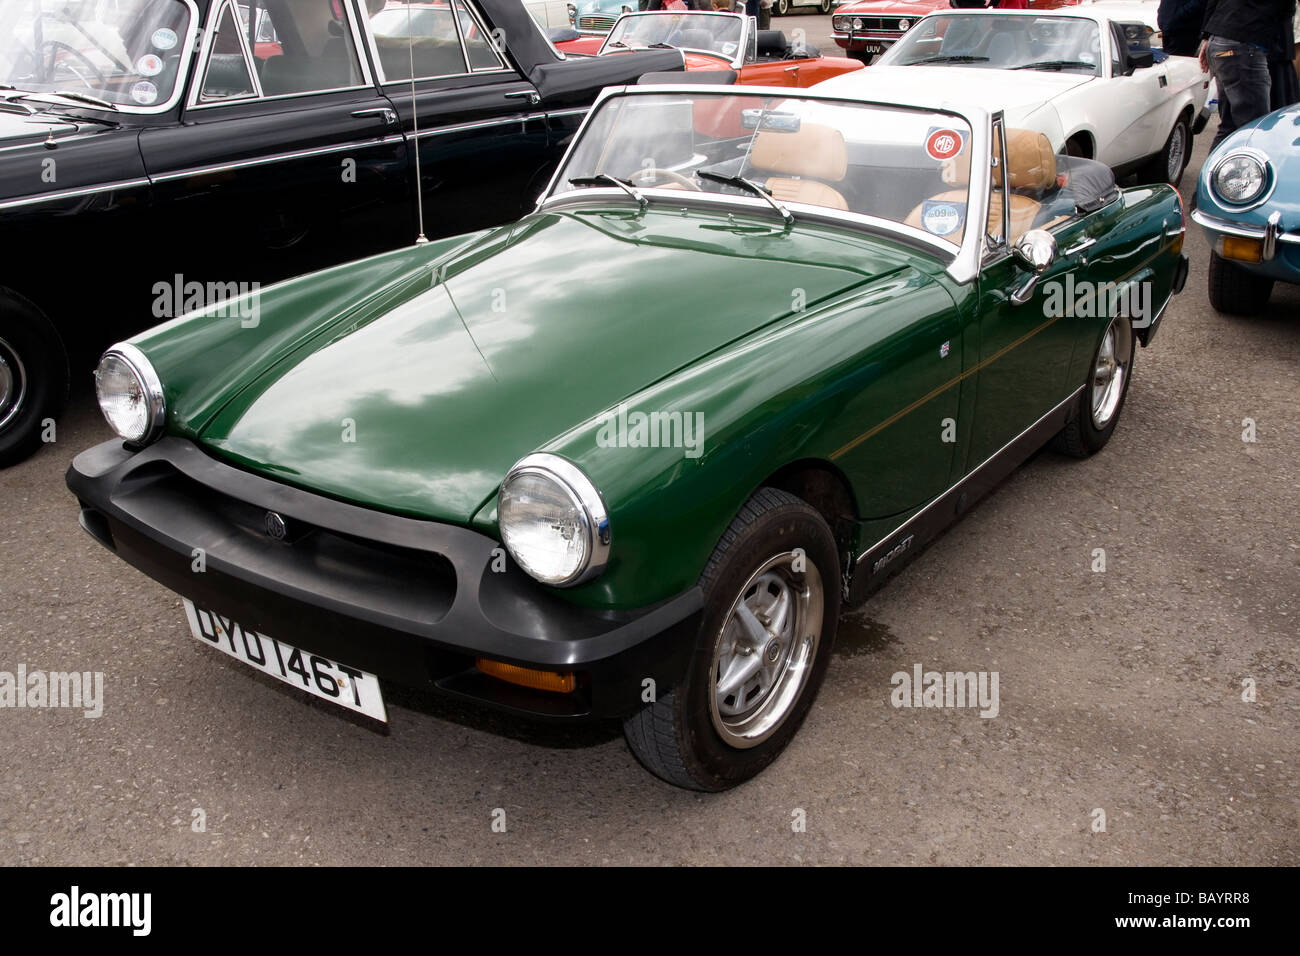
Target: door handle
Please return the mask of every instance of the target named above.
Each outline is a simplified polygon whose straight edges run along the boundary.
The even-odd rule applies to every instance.
[[[372,108],[363,109],[352,112],[351,116],[355,118],[361,118],[373,116],[378,116],[382,117],[386,125],[395,125],[397,122],[397,113],[392,108],[386,107],[376,107]]]
[[[785,68],[785,72],[790,73],[797,73],[801,67],[797,66],[793,66]]]
[[[503,95],[507,98],[527,98],[528,104],[534,106],[539,104],[541,99],[540,94],[534,89],[509,92]]]
[[[1060,256],[1067,257],[1076,254],[1094,245],[1098,240],[1094,237],[1087,237],[1062,251]]]

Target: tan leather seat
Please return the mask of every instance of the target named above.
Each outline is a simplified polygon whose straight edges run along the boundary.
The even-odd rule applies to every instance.
[[[822,124],[804,123],[797,132],[759,131],[749,160],[756,170],[770,174],[765,183],[777,201],[797,202],[844,210],[849,209],[846,200],[830,183],[842,182],[847,172],[847,151],[842,133],[837,129]]]
[[[1005,168],[1010,187],[1008,241],[1012,242],[1032,226],[1041,207],[1040,198],[1058,184],[1055,156],[1048,138],[1038,131],[1008,128],[1006,132],[1008,159]],[[962,188],[944,192],[926,201],[943,202],[966,202],[970,172],[970,159],[967,150],[942,168],[942,180]],[[1002,203],[1000,189],[991,193],[987,228],[989,233],[996,236],[1002,233]],[[917,206],[905,220],[905,224],[923,229],[922,212],[925,202]],[[994,157],[1001,157],[1000,142],[994,142]]]

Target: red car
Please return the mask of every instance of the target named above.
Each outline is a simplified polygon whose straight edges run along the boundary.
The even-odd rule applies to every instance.
[[[919,19],[925,15],[950,8],[950,0],[858,0],[837,7],[832,17],[832,37],[837,45],[847,51],[848,55],[868,64],[892,45]],[[1045,9],[1076,5],[1080,0],[1026,0],[1020,8]]]
[[[554,44],[567,55],[616,55],[634,50],[671,46],[682,50],[687,71],[734,71],[737,84],[798,87],[804,88],[837,75],[861,69],[864,65],[853,58],[822,56],[816,48],[790,42],[782,30],[757,30],[755,19],[738,13],[693,11],[649,11],[622,15],[607,36],[577,35]]]

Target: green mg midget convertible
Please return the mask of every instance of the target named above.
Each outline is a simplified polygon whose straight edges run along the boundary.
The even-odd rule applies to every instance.
[[[80,453],[67,475],[86,532],[182,597],[193,637],[269,675],[381,721],[386,688],[403,684],[550,720],[621,719],[630,748],[652,773],[682,787],[719,791],[749,779],[776,758],[797,732],[825,675],[842,605],[860,601],[1025,458],[1048,441],[1080,458],[1100,450],[1117,427],[1139,343],[1147,344],[1186,273],[1182,203],[1167,185],[1120,190],[1104,165],[1055,155],[1038,132],[1006,128],[1000,113],[945,104],[875,103],[780,89],[650,85],[604,91],[532,214],[509,226],[414,246],[251,292],[252,299],[184,316],[111,348],[95,373],[100,407],[120,438]]]

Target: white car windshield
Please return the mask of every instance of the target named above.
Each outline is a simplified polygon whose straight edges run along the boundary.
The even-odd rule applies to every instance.
[[[743,37],[743,21],[739,15],[709,14],[695,14],[668,11],[623,16],[611,31],[600,52],[604,53],[624,49],[641,49],[659,45],[715,53],[730,61],[734,60],[739,52]]]
[[[646,93],[612,96],[599,106],[558,174],[552,196],[598,187],[630,190],[650,201],[673,201],[693,192],[735,198],[756,216],[768,215],[760,207],[782,204],[798,212],[800,206],[820,207],[821,211],[860,214],[921,230],[939,242],[960,246],[966,225],[972,148],[970,125],[958,116],[934,111],[797,97],[737,93]]]
[[[1011,15],[953,14],[927,17],[915,26],[879,61],[881,65],[909,66],[924,65],[943,65],[1004,70],[1071,72],[1100,76],[1102,63],[1099,26],[1096,21],[1076,17]]]
[[[181,58],[191,26],[189,8],[178,0],[27,0],[5,3],[0,10],[0,81],[24,92],[67,94],[88,103],[97,100],[130,108],[147,108],[165,104],[171,99],[182,70]]]

